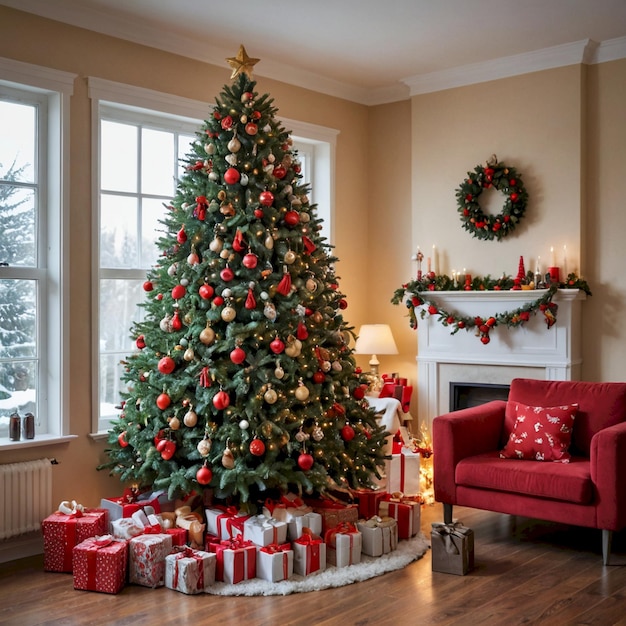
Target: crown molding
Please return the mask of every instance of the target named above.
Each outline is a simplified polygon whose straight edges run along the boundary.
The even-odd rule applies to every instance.
[[[626,58],[626,37],[622,37],[604,41],[600,43],[594,53],[593,59],[589,62],[594,64],[607,62],[620,59]]]
[[[408,77],[402,81],[409,87],[411,96],[500,79],[563,66],[582,63],[588,47],[596,47],[596,43],[589,40],[584,40],[522,54],[500,58],[481,63],[470,64],[442,71]]]

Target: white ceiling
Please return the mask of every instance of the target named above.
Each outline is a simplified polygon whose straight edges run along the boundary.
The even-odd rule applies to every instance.
[[[567,64],[626,57],[626,0],[234,0],[18,0],[0,0],[0,4],[226,67],[225,58],[234,56],[242,42],[250,56],[262,59],[254,68],[255,77],[264,76],[369,104],[395,100],[416,93],[509,75]]]

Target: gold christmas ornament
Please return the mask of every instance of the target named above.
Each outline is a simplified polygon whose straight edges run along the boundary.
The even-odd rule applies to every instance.
[[[234,457],[232,452],[230,448],[226,447],[223,453],[222,457],[221,462],[224,468],[228,469],[232,469],[234,467],[235,463]]]
[[[299,385],[295,391],[295,397],[301,402],[305,402],[308,398],[310,393],[308,387],[300,381]]]
[[[225,306],[221,313],[221,317],[224,321],[229,322],[233,321],[234,320],[236,316],[236,312],[234,308],[229,306]]]
[[[188,362],[193,361],[195,357],[195,355],[194,350],[190,347],[185,350],[185,351],[183,355],[183,359]]]
[[[277,400],[278,397],[276,391],[270,387],[267,390],[264,395],[264,400],[269,404],[274,404]]]
[[[197,425],[198,418],[197,414],[192,410],[189,410],[185,415],[183,419],[183,423],[188,427],[192,428]]]
[[[209,454],[211,449],[212,443],[211,439],[205,437],[205,438],[198,442],[197,447],[198,452],[201,456],[205,457]]]
[[[178,430],[180,427],[180,420],[176,417],[172,417],[169,421],[169,425],[170,429],[174,430]]]
[[[200,341],[205,345],[210,345],[214,342],[215,338],[215,332],[208,324],[201,332],[199,336]]]

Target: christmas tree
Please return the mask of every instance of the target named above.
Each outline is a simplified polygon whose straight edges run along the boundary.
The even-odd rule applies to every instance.
[[[364,398],[364,382],[348,342],[354,331],[342,317],[347,302],[339,289],[331,248],[321,235],[315,205],[309,201],[290,134],[277,120],[272,98],[256,93],[251,68],[257,60],[249,58],[241,45],[238,56],[227,60],[233,68],[231,85],[226,85],[185,158],[186,168],[163,223],[164,233],[157,243],[162,252],[145,281],[144,319],[130,330],[138,349],[124,360],[126,388],[121,413],[109,432],[108,462],[101,466],[136,486],[167,490],[171,497],[211,488],[215,497],[251,506],[276,492],[321,493],[330,488],[368,487],[384,463],[384,431]]]

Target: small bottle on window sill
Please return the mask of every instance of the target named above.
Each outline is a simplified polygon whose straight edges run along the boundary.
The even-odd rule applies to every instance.
[[[27,412],[24,418],[24,435],[26,439],[34,439],[35,435],[35,418],[32,412]]]
[[[18,413],[16,411],[10,415],[9,426],[9,437],[11,441],[19,441],[21,437],[21,419]]]

